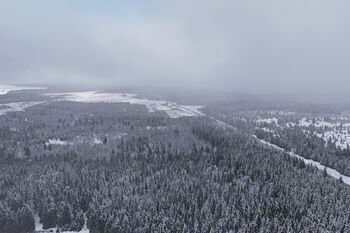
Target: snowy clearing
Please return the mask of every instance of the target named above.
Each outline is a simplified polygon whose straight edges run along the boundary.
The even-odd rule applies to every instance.
[[[317,118],[312,121],[305,118],[304,118],[299,121],[299,125],[303,127],[313,127],[322,129],[323,133],[314,133],[316,136],[322,138],[325,142],[327,146],[327,144],[328,140],[329,141],[336,144],[335,145],[341,149],[347,149],[350,144],[350,123],[340,122],[329,122],[324,120],[324,118]],[[303,132],[307,134],[308,131]]]
[[[98,145],[103,144],[103,136],[98,136],[94,134],[93,134],[89,136],[76,136],[71,140],[70,141],[59,139],[61,138],[51,138],[46,140],[45,144],[46,146],[53,145],[63,146],[70,145],[78,145],[83,144]],[[115,139],[119,139],[127,135],[127,133],[121,132],[114,134],[113,137]]]
[[[323,133],[315,133],[315,135],[321,138],[325,141],[326,145],[329,140],[334,143],[336,144],[336,146],[342,149],[347,149],[350,144],[350,125],[349,123],[337,122],[328,122],[323,119],[324,118],[315,119],[314,122],[305,118],[303,118],[299,123],[300,125],[305,127],[309,127],[313,126],[314,127],[323,129]]]
[[[40,221],[40,218],[37,213],[33,215],[35,216],[34,217],[35,231],[33,232],[42,233],[58,233],[57,228],[55,228],[43,229],[43,225]],[[84,226],[82,230],[78,231],[62,231],[59,233],[88,233],[90,232],[88,228],[87,227],[87,220],[85,215],[84,220]]]
[[[71,142],[63,141],[60,139],[48,139],[48,140],[45,144],[46,146],[53,145],[67,145],[71,144]]]
[[[37,228],[36,226],[35,228],[35,232],[40,233],[58,233],[57,228],[42,229],[42,225],[43,224],[39,223],[41,225]],[[88,233],[90,232],[89,229],[88,229],[84,227],[82,230],[78,231],[60,231],[60,233]]]
[[[264,119],[259,117],[256,121],[258,123],[266,123],[270,124],[274,123],[276,124],[278,123],[278,119],[276,118],[266,118]]]
[[[10,92],[11,91],[29,90],[40,90],[47,89],[44,87],[40,87],[24,86],[16,86],[12,85],[0,84],[0,95],[4,95]]]
[[[0,116],[3,115],[7,114],[9,112],[16,112],[23,111],[28,108],[31,107],[42,104],[47,103],[44,101],[38,101],[36,102],[16,102],[12,103],[0,104]]]
[[[259,124],[264,123],[274,125],[282,129],[285,127],[290,128],[297,127],[301,127],[303,132],[308,135],[313,134],[320,138],[322,138],[326,144],[330,141],[335,144],[338,148],[343,149],[347,149],[350,145],[350,123],[348,122],[348,118],[341,117],[339,118],[327,118],[327,120],[323,117],[313,118],[315,119],[309,119],[305,117],[299,120],[298,123],[290,122],[280,125],[276,118],[263,118],[259,117],[254,121]],[[272,129],[264,127],[259,127],[262,131],[274,133]],[[273,136],[279,136],[278,134]]]
[[[344,150],[348,148],[350,144],[350,135],[348,132],[344,131],[340,132],[342,131],[333,130],[335,131],[326,131],[322,134],[315,134],[316,136],[321,138],[326,142],[326,146],[329,139],[333,144],[334,142],[336,146]]]
[[[52,97],[60,97],[62,101],[67,101],[87,103],[123,103],[138,104],[146,106],[149,112],[162,111],[166,112],[171,118],[177,118],[189,116],[203,116],[205,115],[198,110],[203,106],[181,105],[172,102],[168,102],[163,100],[152,100],[140,98],[137,98],[137,94],[117,93],[98,93],[95,91],[88,92],[81,92],[61,93],[45,94]]]

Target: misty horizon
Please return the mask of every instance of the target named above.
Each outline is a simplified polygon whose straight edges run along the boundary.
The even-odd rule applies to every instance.
[[[349,96],[350,72],[347,62],[350,58],[349,45],[350,31],[346,25],[350,18],[346,11],[349,5],[348,1],[326,2],[297,0],[292,2],[270,0],[265,2],[221,1],[214,4],[209,1],[178,1],[174,3],[166,3],[157,1],[145,2],[105,2],[98,5],[92,1],[55,1],[50,3],[40,0],[32,2],[21,1],[21,3],[5,0],[0,3],[0,45],[2,51],[0,55],[0,83],[55,86],[107,87],[114,86],[196,89],[257,94],[269,94],[306,95],[316,99],[328,95],[330,99],[340,100]]]

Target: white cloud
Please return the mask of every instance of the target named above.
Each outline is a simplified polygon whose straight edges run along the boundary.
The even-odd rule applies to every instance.
[[[127,83],[140,85],[149,83],[163,85],[177,86],[181,85],[252,91],[270,91],[277,88],[283,91],[340,90],[346,92],[346,85],[338,85],[345,82],[349,84],[348,77],[350,73],[347,63],[349,59],[350,30],[347,26],[350,16],[346,12],[350,3],[342,0],[338,1],[301,0],[291,1],[284,0],[252,1],[181,1],[171,2],[155,1],[131,3],[119,7],[120,3],[96,3],[76,1],[74,7],[70,1],[15,1],[5,0],[0,3],[0,81],[56,82],[106,82]],[[92,4],[106,5],[95,10]]]

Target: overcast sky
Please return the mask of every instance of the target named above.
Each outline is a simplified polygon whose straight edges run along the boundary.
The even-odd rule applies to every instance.
[[[39,83],[68,84],[77,83],[115,85],[154,85],[195,87],[239,91],[271,92],[277,89],[283,92],[317,92],[348,93],[350,88],[350,0],[216,0],[187,0],[165,1],[140,0],[136,1],[50,0],[0,0],[0,82],[5,83]]]

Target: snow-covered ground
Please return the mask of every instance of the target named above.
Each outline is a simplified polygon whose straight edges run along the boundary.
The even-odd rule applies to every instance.
[[[43,224],[39,223],[41,226],[41,228],[35,228],[35,232],[46,233],[58,233],[57,228],[43,229],[42,230],[42,225]],[[88,233],[90,232],[89,229],[88,229],[84,227],[82,230],[78,231],[62,231],[59,233]]]
[[[333,117],[326,120],[324,117],[318,117],[311,120],[306,118],[305,117],[301,119],[296,123],[292,122],[288,122],[283,125],[279,125],[277,118],[263,118],[259,117],[254,121],[259,124],[264,124],[262,123],[274,125],[282,129],[285,127],[289,128],[296,127],[301,127],[303,132],[306,134],[311,134],[311,132],[318,137],[322,138],[326,144],[329,140],[337,145],[336,146],[342,149],[347,149],[350,145],[350,123],[347,118],[342,117],[338,118]],[[267,132],[274,132],[273,130],[265,127],[257,127]],[[318,132],[322,131],[322,133],[318,133],[314,132],[314,129],[317,129]],[[310,127],[314,128],[312,131]]]
[[[322,134],[315,133],[315,135],[321,138],[327,143],[329,139],[333,144],[334,142],[336,146],[342,149],[348,149],[346,148],[350,147],[350,136],[349,132],[344,130],[342,131],[336,130],[332,130],[334,131],[326,131]]]
[[[38,214],[34,214],[35,231],[39,231],[43,230],[43,225],[44,224],[40,223],[40,216],[39,218]]]
[[[48,139],[45,143],[46,146],[53,145],[63,146],[68,145],[72,145],[87,144],[96,145],[103,144],[103,137],[98,137],[97,135],[93,134],[94,135],[86,136],[77,136],[72,139],[73,140],[68,141],[57,138],[52,138]],[[118,132],[112,137],[115,139],[119,139],[128,134],[123,132]]]
[[[57,228],[43,229],[43,225],[40,221],[40,216],[39,218],[38,214],[34,214],[35,232],[46,233],[58,233]],[[88,228],[87,227],[87,219],[85,215],[84,220],[84,226],[82,230],[78,231],[62,231],[59,233],[88,233],[90,232]]]
[[[154,129],[163,130],[169,128],[166,126],[152,126],[154,127],[150,126],[146,126],[146,129],[149,130]]]
[[[334,178],[338,179],[342,178],[343,182],[347,184],[348,185],[350,185],[350,177],[343,175],[336,170],[325,166],[320,164],[319,162],[314,161],[310,159],[307,159],[303,157],[292,152],[287,152],[282,148],[281,148],[276,145],[270,143],[264,140],[260,139],[258,139],[254,134],[253,136],[262,143],[269,146],[281,151],[283,151],[289,154],[290,156],[303,160],[305,164],[314,166],[319,169],[323,171],[325,168],[326,170],[328,175]]]
[[[88,92],[78,92],[64,93],[60,93],[46,94],[49,96],[54,97],[58,97],[59,100],[76,102],[91,103],[123,103],[138,104],[146,106],[149,112],[162,111],[166,112],[171,118],[178,118],[188,116],[201,116],[205,115],[198,110],[203,106],[181,105],[177,104],[173,102],[169,102],[162,100],[151,100],[143,98],[137,98],[137,94],[117,93],[98,93],[95,91]]]
[[[259,118],[255,121],[258,123],[265,123],[270,124],[274,123],[276,124],[278,123],[278,119],[274,117],[275,118],[263,118],[257,117]]]
[[[100,139],[95,137],[93,140],[93,144],[103,144],[103,141]]]
[[[40,87],[24,86],[16,86],[12,85],[0,84],[0,95],[4,95],[11,91],[28,90],[34,90],[47,89],[44,87]]]
[[[60,146],[64,145],[66,145],[73,144],[71,142],[63,141],[60,139],[48,139],[48,140],[45,144],[46,146],[53,145],[62,145]]]
[[[307,119],[307,118],[303,118],[299,121],[299,125],[302,126],[306,127],[310,127],[311,125],[317,128],[332,127],[340,126],[340,124],[339,122],[335,123],[328,122],[326,121],[322,118],[318,119],[318,118],[313,121]]]
[[[89,229],[83,229],[80,231],[76,232],[70,231],[66,231],[60,233],[89,233]]]
[[[350,144],[350,123],[340,119],[337,121],[332,120],[333,122],[326,121],[323,117],[322,117],[311,120],[307,120],[309,119],[304,118],[299,121],[299,126],[306,127],[314,127],[322,130],[324,132],[322,133],[313,133],[317,136],[323,139],[326,144],[329,140],[332,142],[336,144],[336,146],[342,149],[347,149]]]
[[[276,131],[269,128],[264,127],[260,128],[259,127],[255,127],[255,129],[258,129],[268,133],[273,133],[271,134],[275,137],[280,137],[280,135]]]
[[[42,104],[47,103],[43,101],[38,101],[36,102],[17,102],[2,104],[0,104],[0,116],[3,115],[4,115],[9,112],[14,112],[23,111],[28,108],[31,107]]]
[[[64,141],[60,139],[52,138],[54,139],[48,139],[45,144],[46,146],[53,145],[63,146],[70,145],[75,145],[87,143],[94,145],[92,144],[101,144],[103,143],[102,140],[96,137],[91,138],[78,136],[73,140],[71,141]]]

